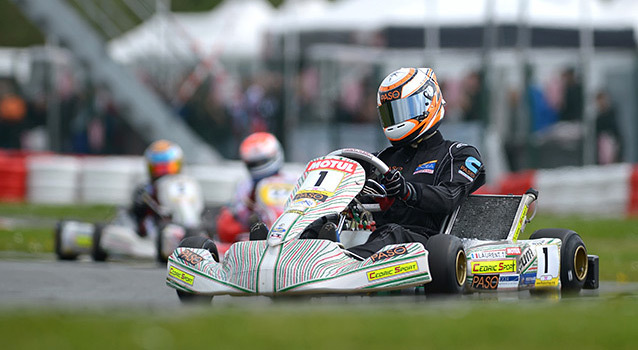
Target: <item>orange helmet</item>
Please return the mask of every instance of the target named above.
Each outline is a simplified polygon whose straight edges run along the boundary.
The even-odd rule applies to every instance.
[[[282,166],[284,157],[281,145],[275,136],[266,132],[257,132],[248,136],[240,145],[240,157],[247,167],[250,174],[254,180],[259,180],[277,174]]]
[[[383,80],[378,89],[377,100],[378,111],[381,123],[384,129],[384,134],[393,145],[398,146],[414,142],[423,136],[432,133],[438,128],[439,122],[443,119],[445,102],[435,75],[431,68],[401,68],[391,73]]]
[[[148,167],[150,176],[153,181],[164,175],[171,174],[178,174],[181,170],[183,155],[182,149],[176,144],[170,141],[164,140],[159,140],[152,143],[146,150],[144,154]]]

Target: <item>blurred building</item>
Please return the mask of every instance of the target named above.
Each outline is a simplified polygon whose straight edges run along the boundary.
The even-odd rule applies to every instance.
[[[215,147],[224,157],[236,157],[235,149],[244,133],[262,128],[274,132],[285,144],[289,161],[302,162],[340,147],[358,147],[374,151],[387,145],[376,116],[375,95],[377,85],[387,73],[401,66],[427,66],[435,69],[448,105],[443,130],[447,137],[479,145],[493,178],[512,170],[591,164],[597,162],[595,95],[601,89],[608,93],[619,127],[623,152],[619,161],[638,162],[638,146],[631,136],[638,131],[638,109],[635,98],[638,82],[636,40],[638,2],[630,0],[395,0],[391,2],[376,0],[287,0],[277,9],[264,0],[227,0],[207,13],[173,13],[167,10],[165,1],[128,1],[148,5],[145,12],[137,10],[141,24],[131,29],[117,12],[99,7],[97,1],[83,1],[82,17],[103,33],[102,48],[109,58],[144,81],[144,86],[158,96],[174,117],[184,121],[198,138]],[[38,1],[15,0],[25,12],[34,11]],[[89,61],[86,75],[92,75]]]

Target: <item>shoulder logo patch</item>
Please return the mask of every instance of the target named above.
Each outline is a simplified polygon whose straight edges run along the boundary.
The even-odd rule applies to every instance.
[[[478,171],[482,164],[479,160],[474,157],[470,156],[465,160],[465,164],[460,167],[458,173],[466,178],[470,181],[473,181],[477,175]]]

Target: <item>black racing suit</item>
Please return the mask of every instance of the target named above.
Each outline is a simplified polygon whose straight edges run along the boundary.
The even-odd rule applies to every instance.
[[[138,235],[144,237],[148,235],[147,229],[144,223],[147,217],[152,217],[155,222],[159,222],[159,217],[148,202],[157,202],[156,190],[153,183],[144,183],[146,184],[141,184],[136,187],[133,193],[132,203],[129,209],[129,211],[136,223]]]
[[[470,145],[443,139],[439,131],[414,146],[390,147],[380,152],[377,156],[391,168],[396,169],[404,176],[405,180],[413,185],[415,192],[405,201],[397,198],[388,210],[374,214],[377,227],[366,243],[348,249],[364,259],[375,253],[386,245],[411,242],[420,242],[425,244],[429,236],[439,233],[446,216],[450,214],[473,192],[485,183],[485,171],[478,150]]]

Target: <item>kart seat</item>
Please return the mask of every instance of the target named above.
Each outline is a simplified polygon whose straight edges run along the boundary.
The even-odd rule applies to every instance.
[[[441,233],[451,234],[460,238],[486,240],[516,240],[526,224],[527,207],[537,199],[537,192],[531,188],[525,195],[470,195],[454,213],[448,217],[442,228]]]

